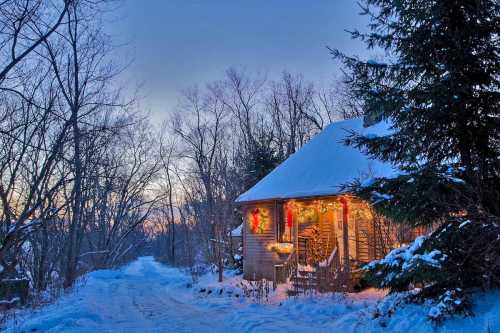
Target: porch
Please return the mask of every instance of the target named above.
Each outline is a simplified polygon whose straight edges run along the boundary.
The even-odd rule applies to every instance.
[[[282,255],[287,254],[286,259],[281,263],[274,265],[274,272],[273,281],[275,286],[290,279],[297,294],[312,288],[321,291],[350,291],[356,282],[360,265],[369,261],[376,256],[373,240],[372,215],[369,206],[361,200],[347,196],[337,196],[310,200],[292,200],[282,203],[282,207],[278,207],[276,219],[277,229],[277,243],[273,250]]]

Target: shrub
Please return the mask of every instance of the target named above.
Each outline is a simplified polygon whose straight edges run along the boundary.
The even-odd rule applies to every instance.
[[[391,293],[406,291],[413,289],[417,291],[409,294],[408,299],[414,302],[430,301],[436,303],[429,313],[430,320],[441,321],[444,317],[459,313],[465,315],[471,314],[471,303],[467,292],[474,288],[489,289],[500,287],[500,221],[496,216],[474,220],[459,218],[444,224],[428,236],[418,237],[411,245],[391,251],[385,258],[372,262],[364,267],[366,273],[365,278],[370,285],[380,288],[389,288]]]

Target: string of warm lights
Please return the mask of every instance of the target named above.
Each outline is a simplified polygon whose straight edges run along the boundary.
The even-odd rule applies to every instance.
[[[294,223],[311,223],[317,221],[320,214],[325,214],[330,211],[337,211],[343,207],[341,201],[348,202],[350,206],[352,203],[349,196],[340,196],[336,198],[319,199],[308,201],[289,200],[283,205],[285,218],[286,228],[289,230],[293,229]],[[269,223],[271,223],[271,216],[270,209],[265,207],[258,207],[251,210],[248,215],[248,219],[251,231],[254,233],[263,233],[269,227]],[[371,218],[372,214],[369,206],[366,204],[358,207],[361,209],[354,209],[353,212],[357,218]],[[355,203],[355,205],[360,205],[360,203]]]

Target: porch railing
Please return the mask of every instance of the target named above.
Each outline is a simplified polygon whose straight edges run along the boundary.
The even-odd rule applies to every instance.
[[[318,291],[322,292],[335,291],[342,291],[346,289],[346,277],[343,271],[341,266],[339,252],[338,247],[335,247],[327,259],[319,263],[317,268],[318,286]]]
[[[289,278],[294,275],[297,269],[297,254],[294,248],[282,265],[280,264],[274,266],[274,271],[273,288],[275,289],[279,283],[286,283]]]
[[[335,247],[327,259],[319,263],[319,267],[329,268],[330,270],[334,270],[336,271],[339,267],[340,269],[340,259],[338,251],[338,247]]]
[[[313,288],[320,292],[328,292],[351,291],[351,276],[350,272],[345,272],[342,268],[340,260],[339,250],[336,246],[328,257],[323,261],[318,263],[314,272],[311,272],[310,276],[306,277],[300,276],[297,275],[298,265],[298,261],[297,251],[293,250],[283,264],[275,265],[274,270],[273,288],[276,288],[279,283],[286,283],[290,277],[293,282],[295,294],[299,293],[300,289],[304,289],[303,284],[300,288],[296,285],[299,279],[303,280],[308,278],[315,287]]]

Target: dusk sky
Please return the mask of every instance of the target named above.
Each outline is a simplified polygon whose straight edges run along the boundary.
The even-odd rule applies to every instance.
[[[353,54],[364,55],[368,53],[359,41],[353,41],[343,29],[366,28],[366,18],[359,15],[360,10],[354,0],[246,0],[126,0],[119,11],[119,19],[111,23],[112,31],[128,44],[121,49],[124,59],[128,57],[135,60],[126,73],[131,82],[142,83],[142,107],[152,111],[155,117],[163,118],[167,112],[177,105],[180,91],[197,84],[201,86],[210,81],[222,78],[226,69],[232,67],[244,69],[249,73],[264,73],[270,78],[278,77],[283,70],[303,74],[305,79],[316,84],[325,84],[340,75],[338,65],[333,61],[326,47],[331,46]]]

